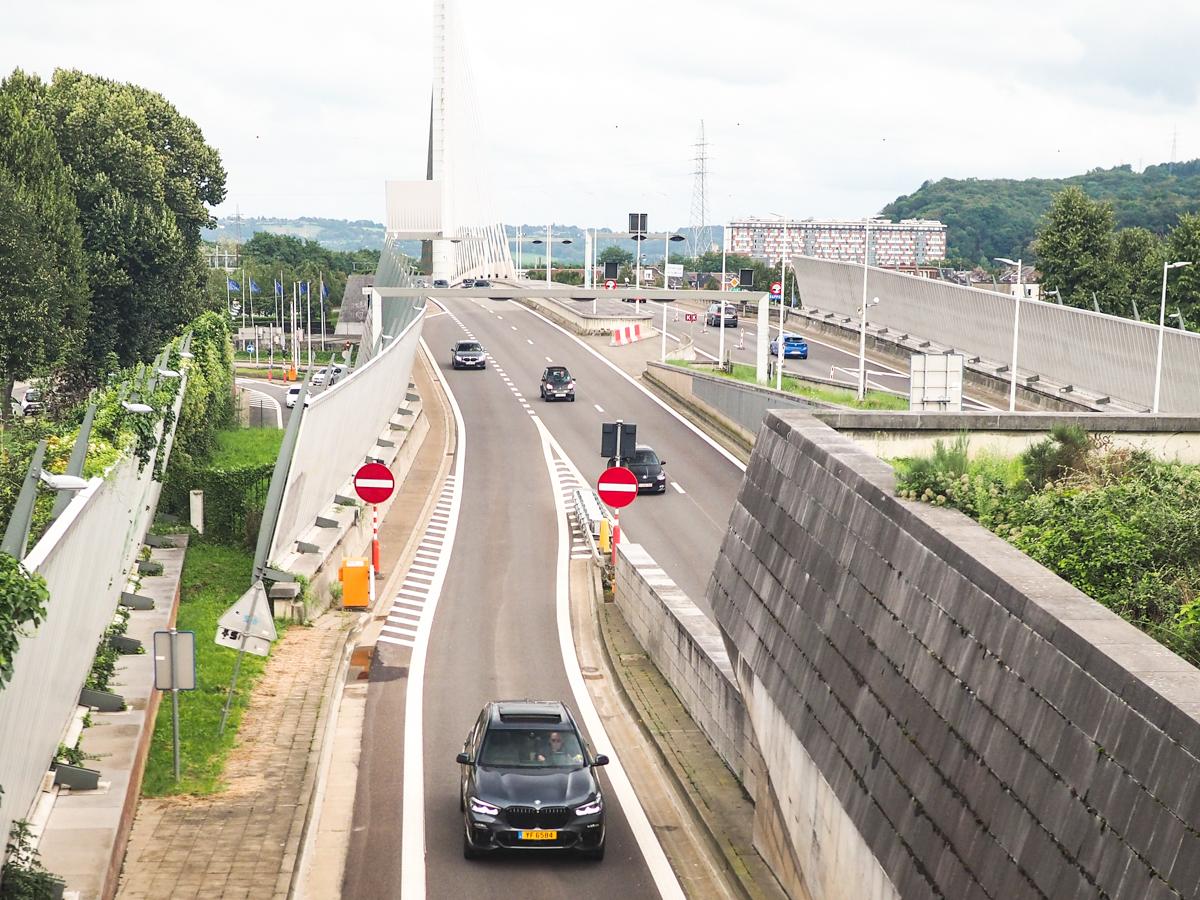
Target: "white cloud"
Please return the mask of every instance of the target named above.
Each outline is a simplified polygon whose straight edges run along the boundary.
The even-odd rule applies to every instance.
[[[1121,163],[1147,164],[1167,159],[1176,127],[1180,159],[1200,156],[1199,73],[1191,61],[1200,28],[1200,6],[1145,0],[1135,10],[1114,0],[1011,0],[1007,3],[929,0],[918,6],[871,0],[850,4],[762,0],[661,4],[616,0],[601,5],[529,0],[517,6],[484,0],[457,0],[463,48],[472,67],[478,109],[468,148],[493,177],[478,189],[506,221],[620,225],[628,210],[644,209],[658,225],[682,226],[689,218],[693,147],[700,118],[705,120],[710,147],[709,204],[713,221],[748,213],[854,216],[870,212],[929,178],[1058,176]],[[0,36],[0,59],[48,77],[56,66],[77,68],[154,88],[198,122],[230,170],[225,213],[382,219],[384,179],[424,176],[432,33],[431,0],[333,5],[307,0],[186,5],[137,0],[105,3],[50,1],[10,9]]]

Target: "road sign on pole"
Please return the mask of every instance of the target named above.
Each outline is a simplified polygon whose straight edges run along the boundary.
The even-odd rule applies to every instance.
[[[693,322],[697,321],[698,315],[694,313],[685,313],[684,317],[686,322]]]
[[[179,690],[194,690],[196,686],[195,653],[195,633],[191,631],[180,632],[173,628],[168,631],[157,631],[153,633],[152,645],[154,654],[155,689],[172,692],[172,726],[173,772],[176,782],[180,777]]]
[[[368,463],[360,467],[356,472],[354,478],[354,487],[357,494],[364,502],[375,504],[385,502],[393,493],[395,484],[393,475],[387,467],[379,463]]]
[[[782,294],[782,284],[778,281],[773,281],[770,285],[769,293],[772,299],[780,299]]]
[[[610,278],[605,281],[604,284],[605,289],[611,290],[615,289],[617,284],[615,280]]]
[[[602,501],[613,507],[618,509],[628,505],[637,497],[638,484],[637,477],[632,471],[624,467],[618,466],[605,470],[598,479],[598,493]]]

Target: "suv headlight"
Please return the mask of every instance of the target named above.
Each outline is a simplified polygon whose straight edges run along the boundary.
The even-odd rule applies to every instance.
[[[595,799],[583,805],[579,806],[574,809],[574,813],[578,816],[588,816],[600,813],[603,809],[603,803],[601,795],[597,795]]]
[[[499,813],[499,808],[474,797],[469,798],[469,807],[471,812],[483,815],[494,816]]]

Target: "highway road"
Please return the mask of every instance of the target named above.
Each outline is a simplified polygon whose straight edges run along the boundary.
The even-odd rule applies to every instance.
[[[662,326],[664,304],[666,308],[668,339],[693,340],[698,358],[717,361],[720,348],[720,328],[705,328],[704,304],[691,301],[633,303],[605,298],[597,301],[598,313],[618,315],[635,311],[652,315],[655,328]],[[857,385],[858,357],[856,351],[846,349],[827,339],[813,335],[802,327],[796,326],[787,330],[803,335],[810,346],[809,358],[805,360],[789,359],[785,361],[785,372],[841,381],[851,388]],[[738,327],[725,329],[725,353],[736,363],[756,365],[757,316],[751,314],[739,317]],[[868,386],[908,396],[909,380],[908,372],[893,365],[868,358]],[[565,298],[557,302],[574,309],[589,313],[593,307],[590,301],[574,301]],[[969,409],[994,409],[980,398],[967,397],[963,404]],[[778,315],[771,319],[770,337],[778,334]],[[687,312],[699,317],[695,323],[685,322]],[[674,344],[668,342],[668,354]]]
[[[564,699],[574,708],[595,751],[613,754],[599,717],[592,714],[566,621],[565,577],[558,566],[584,550],[571,540],[564,512],[568,487],[580,480],[592,485],[606,463],[599,453],[600,424],[618,418],[639,424],[639,442],[652,444],[666,460],[672,485],[665,495],[639,497],[623,518],[627,537],[640,542],[700,604],[742,475],[741,466],[578,340],[519,304],[466,298],[442,311],[431,305],[423,335],[460,410],[464,445],[456,450],[455,470],[403,585],[390,608],[371,668],[353,825],[343,890],[346,898],[499,896],[676,897],[680,891],[656,837],[618,763],[604,770],[609,851],[604,862],[515,854],[479,861],[463,860],[456,755],[482,704],[491,699],[537,697]],[[548,362],[569,365],[577,380],[577,402],[544,403],[537,398],[540,373]],[[450,370],[450,343],[470,335],[490,353],[485,371]]]

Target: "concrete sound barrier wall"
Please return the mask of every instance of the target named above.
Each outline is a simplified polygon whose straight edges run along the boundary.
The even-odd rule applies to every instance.
[[[786,858],[771,858],[777,872],[795,866],[813,900],[835,897],[1200,897],[1200,672],[958,511],[899,500],[891,468],[807,413],[768,411],[708,589],[786,831]],[[830,815],[830,794],[842,814]]]
[[[401,308],[384,311],[383,322],[395,330],[388,339],[380,338],[382,349],[337,384],[312,397],[302,419],[268,560],[270,563],[292,549],[296,540],[334,500],[335,494],[365,460],[407,396],[413,365],[421,338],[424,304],[409,300],[387,300],[385,306]]]
[[[1025,300],[1021,305],[1017,370],[1149,408],[1153,399],[1158,333],[1158,326],[1043,301]],[[1009,295],[870,267],[867,274],[867,295],[882,299],[870,312],[871,322],[1004,365],[1011,363],[1015,299]],[[863,288],[863,266],[807,257],[792,258],[803,305],[858,318]],[[1200,412],[1200,335],[1168,328],[1164,333],[1161,412],[1187,414]],[[1157,319],[1157,308],[1141,312]]]

